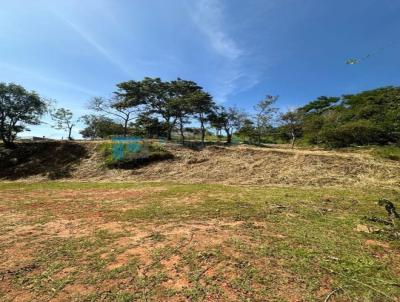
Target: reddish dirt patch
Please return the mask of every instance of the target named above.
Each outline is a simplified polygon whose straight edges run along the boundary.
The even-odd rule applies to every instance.
[[[375,240],[369,239],[364,242],[365,245],[370,246],[378,246],[386,249],[390,248],[390,245],[387,243]]]

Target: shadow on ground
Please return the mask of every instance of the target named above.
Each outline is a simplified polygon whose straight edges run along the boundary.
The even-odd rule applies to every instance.
[[[70,142],[38,142],[34,143],[18,143],[14,149],[8,149],[0,145],[0,179],[15,180],[21,178],[38,175],[42,176],[46,176],[50,179],[57,179],[70,177],[74,166],[82,159],[88,156],[88,150],[81,144]]]

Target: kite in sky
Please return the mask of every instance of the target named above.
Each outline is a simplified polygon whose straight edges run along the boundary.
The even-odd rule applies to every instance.
[[[388,48],[394,44],[394,42],[391,43],[384,47],[379,48],[379,49],[372,53],[360,58],[349,58],[346,62],[347,65],[353,65],[361,63],[361,62],[370,58],[378,54],[387,48]]]

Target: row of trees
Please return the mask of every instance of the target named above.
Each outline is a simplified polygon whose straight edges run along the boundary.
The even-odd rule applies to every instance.
[[[257,143],[261,144],[263,136],[272,125],[274,114],[278,111],[274,106],[278,96],[268,96],[254,107],[255,112],[254,117],[244,111],[233,107],[226,108],[215,103],[210,95],[194,82],[180,79],[165,82],[158,78],[146,78],[141,81],[130,81],[117,84],[118,89],[110,99],[98,97],[92,99],[90,103],[89,108],[101,114],[101,116],[92,115],[84,117],[87,127],[80,133],[84,136],[94,138],[98,136],[103,137],[109,134],[96,130],[111,117],[121,121],[122,127],[116,134],[126,135],[131,133],[152,136],[164,136],[171,141],[173,129],[177,129],[180,134],[182,143],[185,139],[185,125],[192,123],[198,124],[201,136],[201,141],[203,145],[207,128],[213,128],[218,136],[223,131],[226,137],[227,143],[231,143],[234,132],[240,131],[246,125],[251,125],[257,133]],[[115,125],[110,125],[116,129]]]
[[[40,123],[40,117],[47,112],[53,120],[53,127],[66,130],[70,140],[73,127],[80,121],[84,123],[86,127],[80,132],[84,138],[104,138],[114,135],[144,135],[150,137],[165,137],[170,140],[174,130],[180,133],[181,141],[185,141],[185,132],[188,124],[194,124],[197,128],[203,144],[207,130],[212,128],[217,136],[224,132],[227,143],[231,142],[234,134],[245,141],[259,145],[266,141],[291,140],[292,148],[298,138],[309,144],[318,144],[339,147],[354,145],[381,144],[398,144],[400,139],[400,87],[386,87],[368,91],[353,95],[346,95],[339,97],[321,97],[301,107],[280,114],[275,106],[278,96],[268,96],[255,105],[251,114],[233,107],[226,108],[215,103],[210,95],[194,82],[180,79],[169,81],[163,81],[158,78],[145,78],[141,81],[127,81],[117,85],[117,90],[111,98],[96,97],[91,100],[88,107],[93,110],[95,114],[86,115],[77,120],[69,109],[61,108],[56,109],[34,92],[27,91],[20,85],[0,83],[0,137],[6,145],[12,145],[18,133],[26,129],[27,125],[35,125]]]
[[[141,127],[145,129],[147,133],[154,133],[154,130],[165,131],[168,140],[170,140],[173,129],[177,126],[181,134],[182,140],[184,140],[184,126],[189,123],[192,118],[196,119],[199,123],[202,135],[202,141],[203,143],[206,129],[205,122],[216,107],[212,97],[193,81],[178,79],[173,81],[165,82],[158,78],[146,78],[141,81],[130,81],[121,83],[117,85],[118,90],[114,94],[112,98],[108,99],[99,97],[93,98],[89,105],[90,109],[107,116],[111,116],[122,121],[123,129],[123,135],[127,136],[130,126],[136,126],[136,130]],[[89,127],[95,123],[89,123]],[[135,119],[135,123],[131,122]]]

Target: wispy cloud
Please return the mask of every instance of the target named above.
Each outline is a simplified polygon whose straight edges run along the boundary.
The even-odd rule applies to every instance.
[[[53,77],[44,76],[38,72],[31,71],[31,70],[14,65],[9,64],[0,62],[0,67],[3,69],[7,69],[9,70],[25,76],[31,79],[38,80],[42,82],[48,83],[63,87],[78,92],[85,94],[89,96],[93,96],[98,95],[98,92],[88,89],[74,83],[62,80],[57,79]]]
[[[259,82],[257,73],[252,72],[248,72],[244,64],[244,60],[250,53],[247,49],[243,49],[235,39],[229,32],[229,25],[225,15],[223,3],[219,0],[199,0],[192,11],[191,15],[193,22],[203,35],[207,38],[208,44],[211,48],[222,60],[222,68],[218,71],[219,75],[215,83],[216,88],[213,92],[215,99],[219,102],[227,102],[231,96],[251,88]]]
[[[224,28],[223,20],[224,20],[223,8],[220,1],[216,0],[202,0],[197,2],[194,12],[192,15],[195,23],[198,27],[208,38],[213,49],[222,56],[232,60],[239,58],[243,53],[243,51],[229,35]]]
[[[132,73],[110,50],[105,47],[95,39],[93,35],[83,27],[72,21],[66,17],[57,12],[53,11],[53,13],[57,16],[72,29],[85,41],[90,45],[98,52],[104,56],[110,62],[121,71],[131,77],[135,77]]]

